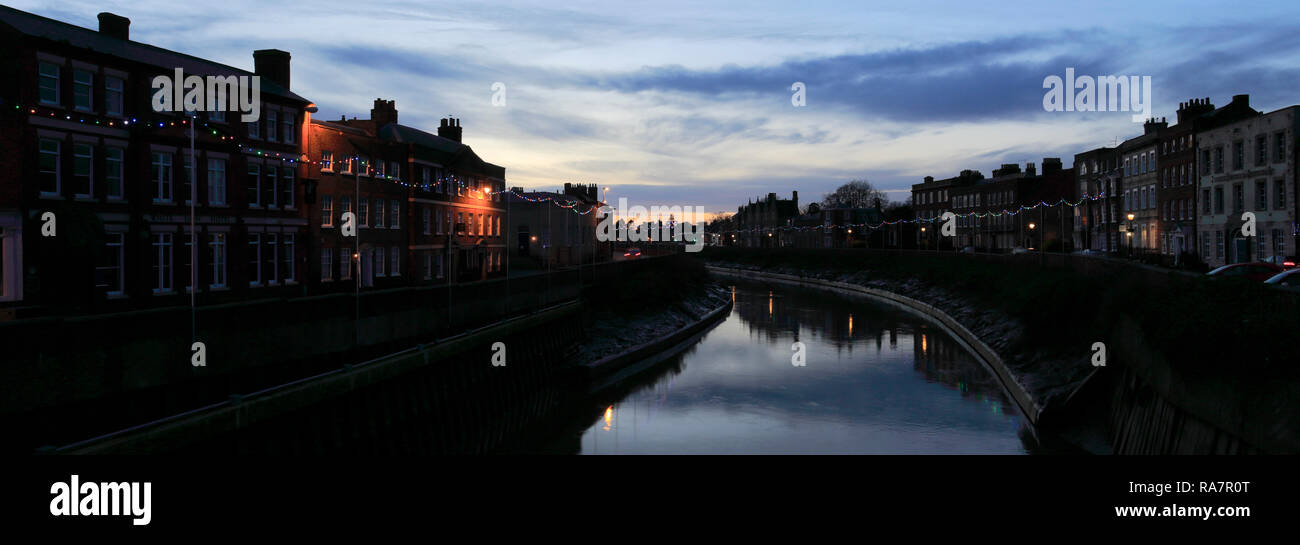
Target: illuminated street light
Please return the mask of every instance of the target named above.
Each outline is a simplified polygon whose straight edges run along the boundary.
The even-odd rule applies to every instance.
[[[1127,215],[1127,219],[1130,221],[1132,221],[1135,219],[1135,215],[1132,213],[1128,213]]]

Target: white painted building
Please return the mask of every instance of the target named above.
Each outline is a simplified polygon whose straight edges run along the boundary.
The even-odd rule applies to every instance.
[[[1200,250],[1203,261],[1213,267],[1233,263],[1292,258],[1296,255],[1296,160],[1297,112],[1300,106],[1291,106],[1205,131],[1197,134]],[[1254,236],[1242,232],[1247,212],[1253,214],[1255,222]]]

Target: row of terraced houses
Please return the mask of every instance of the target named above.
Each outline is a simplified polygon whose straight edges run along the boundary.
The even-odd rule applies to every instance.
[[[1165,118],[1146,121],[1141,134],[1112,147],[1101,147],[1076,154],[1072,169],[1063,170],[1058,159],[1044,159],[1044,176],[1023,175],[1015,165],[1005,165],[986,180],[978,171],[964,171],[960,176],[937,180],[931,177],[911,188],[917,219],[937,218],[949,211],[959,214],[993,212],[1065,200],[1074,206],[1057,205],[1021,214],[958,218],[956,238],[947,240],[917,231],[918,247],[968,247],[1000,252],[1045,243],[1049,250],[1086,251],[1137,257],[1175,267],[1201,263],[1213,267],[1231,263],[1266,261],[1279,264],[1296,259],[1299,229],[1297,150],[1300,106],[1291,106],[1264,113],[1251,107],[1248,95],[1235,95],[1227,105],[1216,107],[1208,97],[1181,102],[1172,127]],[[1243,225],[1252,214],[1255,221],[1255,236],[1243,234]]]
[[[460,283],[504,275],[506,216],[504,168],[485,161],[463,142],[460,119],[443,118],[435,133],[400,124],[395,102],[376,99],[369,119],[314,120],[315,104],[291,90],[290,53],[274,49],[253,51],[253,72],[129,40],[130,20],[113,14],[99,13],[99,29],[91,30],[0,5],[0,72],[10,75],[0,85],[0,318],[39,315],[56,309],[101,312],[182,304],[205,303],[429,283]],[[260,76],[261,110],[257,121],[243,122],[237,112],[158,113],[151,108],[152,78],[178,69],[199,76]],[[343,236],[344,213],[354,214],[357,237]]]

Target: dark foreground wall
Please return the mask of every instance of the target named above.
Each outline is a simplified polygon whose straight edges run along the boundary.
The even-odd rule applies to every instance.
[[[0,378],[6,395],[0,397],[0,423],[7,431],[6,450],[25,453],[40,447],[62,445],[226,400],[233,394],[245,394],[447,337],[452,333],[580,297],[584,291],[617,298],[621,278],[671,275],[682,256],[600,264],[594,267],[446,287],[434,286],[310,297],[204,307],[197,310],[198,338],[207,345],[207,367],[191,366],[191,310],[185,307],[86,317],[33,319],[0,323],[0,346],[6,347]]]

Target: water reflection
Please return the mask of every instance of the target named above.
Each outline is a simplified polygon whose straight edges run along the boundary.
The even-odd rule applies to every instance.
[[[735,303],[732,314],[684,353],[665,363],[657,374],[608,395],[591,415],[556,432],[551,449],[595,454],[620,453],[1026,453],[1020,414],[1004,397],[996,380],[948,335],[909,313],[867,300],[787,287],[739,284],[731,291]],[[804,342],[806,366],[791,365],[793,341]]]

